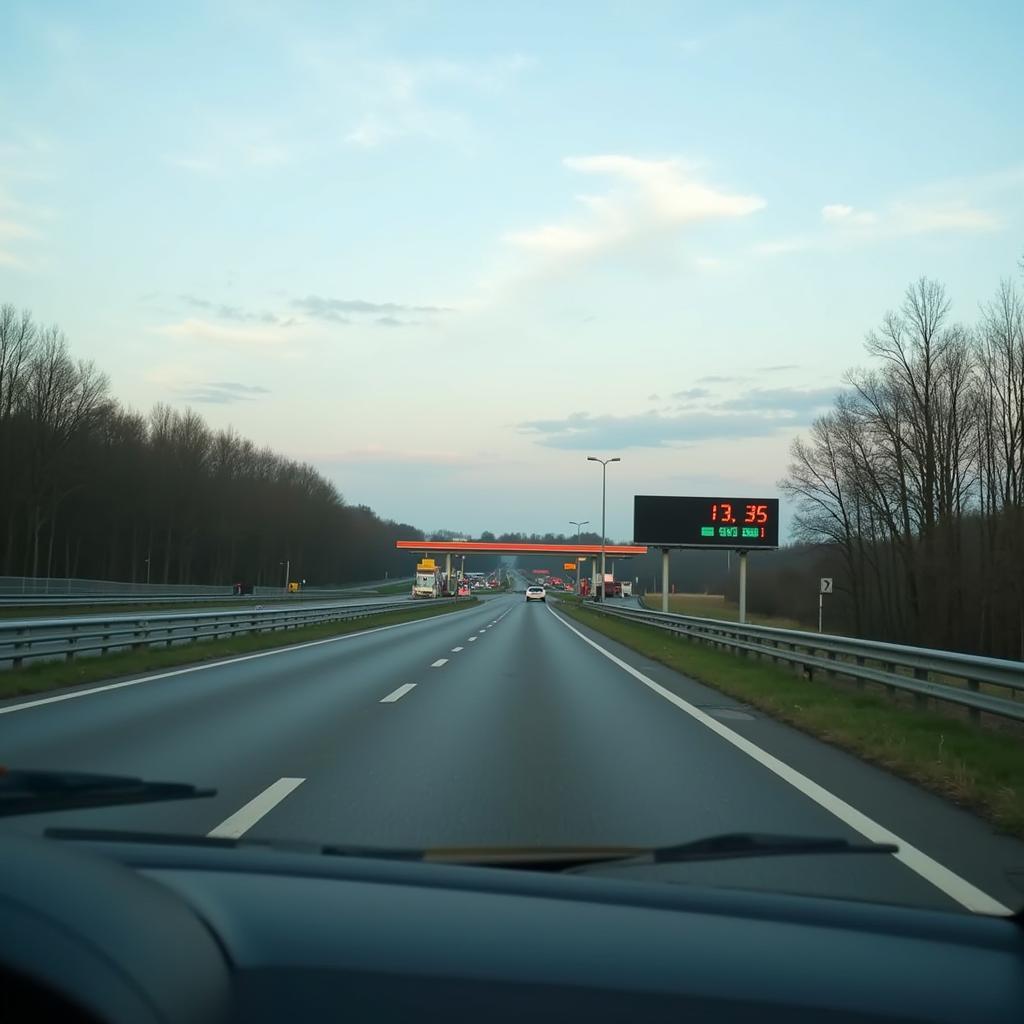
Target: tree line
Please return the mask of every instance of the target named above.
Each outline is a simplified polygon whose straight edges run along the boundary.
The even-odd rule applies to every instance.
[[[1003,281],[974,324],[952,322],[947,292],[940,282],[923,278],[908,287],[901,304],[868,333],[865,346],[872,364],[847,372],[844,389],[829,412],[815,420],[807,437],[794,441],[788,473],[779,486],[796,502],[798,536],[816,545],[836,567],[836,611],[849,631],[861,635],[1024,659],[1024,297],[1011,281]]]
[[[383,520],[368,507],[347,505],[333,484],[310,465],[287,458],[240,436],[232,429],[214,430],[195,412],[157,404],[147,416],[124,407],[109,395],[109,379],[91,362],[74,359],[59,327],[39,325],[29,313],[4,303],[0,315],[0,575],[57,576],[175,584],[252,582],[259,585],[283,583],[289,561],[293,578],[315,583],[344,583],[412,573],[413,557],[394,550],[395,538],[418,539],[424,535],[410,525]]]

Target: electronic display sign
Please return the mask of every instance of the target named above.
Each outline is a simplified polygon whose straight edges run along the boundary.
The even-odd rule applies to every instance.
[[[779,528],[778,523],[779,503],[778,498],[706,497],[635,495],[633,542],[652,546],[671,547],[750,549],[772,549],[778,547]]]

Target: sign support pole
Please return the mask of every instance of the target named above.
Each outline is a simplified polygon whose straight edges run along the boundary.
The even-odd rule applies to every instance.
[[[667,613],[669,609],[668,594],[669,596],[669,560],[670,550],[667,548],[662,548],[662,611]]]
[[[818,631],[820,635],[823,630],[823,593],[819,591],[819,600]]]
[[[747,574],[747,557],[748,553],[745,549],[738,552],[739,560],[739,624],[745,624],[746,620],[746,596]]]

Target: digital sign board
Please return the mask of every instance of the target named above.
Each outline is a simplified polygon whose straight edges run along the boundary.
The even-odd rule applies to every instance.
[[[779,503],[777,498],[663,496],[635,495],[633,542],[663,547],[754,549],[772,549],[778,547],[778,523]]]

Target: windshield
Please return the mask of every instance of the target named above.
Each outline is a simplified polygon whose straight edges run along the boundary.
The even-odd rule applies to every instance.
[[[1024,178],[1020,131],[1024,6],[1007,2],[990,18],[958,4],[341,4],[85,5],[9,0],[0,7],[0,651],[0,763],[12,771],[111,774],[216,793],[151,801],[136,784],[55,806],[38,793],[0,821],[0,833],[81,827],[376,850],[459,850],[511,868],[518,855],[636,883],[781,892],[975,913],[1007,913],[1024,907]],[[736,835],[791,837],[709,859],[652,854]]]

